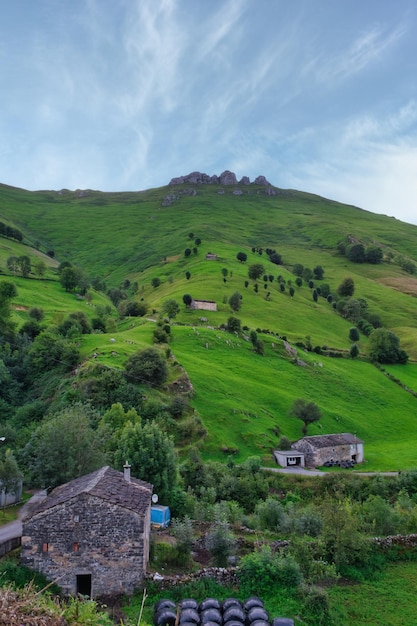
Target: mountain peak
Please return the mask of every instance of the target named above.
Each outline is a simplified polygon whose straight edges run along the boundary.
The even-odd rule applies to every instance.
[[[196,171],[184,176],[172,178],[169,185],[176,185],[188,183],[195,184],[210,184],[233,185],[241,184],[244,185],[256,184],[257,185],[270,186],[270,184],[264,176],[260,175],[251,183],[249,177],[243,176],[239,182],[237,179],[235,173],[228,170],[226,170],[219,175],[210,175]]]

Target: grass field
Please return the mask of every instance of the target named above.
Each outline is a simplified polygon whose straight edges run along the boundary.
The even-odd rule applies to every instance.
[[[209,432],[203,448],[203,456],[224,460],[233,452],[239,461],[252,454],[260,454],[267,465],[281,434],[296,440],[301,434],[301,423],[287,415],[294,400],[300,396],[318,403],[323,419],[309,428],[309,434],[352,431],[365,441],[366,469],[415,469],[417,462],[416,398],[403,387],[417,391],[417,279],[401,269],[396,261],[398,254],[417,261],[417,227],[305,193],[288,191],[267,198],[262,187],[250,186],[243,195],[219,194],[219,187],[199,186],[196,195],[181,195],[185,185],[131,193],[30,192],[0,185],[0,219],[24,231],[23,245],[0,237],[0,279],[15,282],[18,294],[12,304],[13,318],[18,327],[28,319],[28,311],[33,305],[44,308],[46,324],[59,324],[69,312],[82,311],[93,318],[99,308],[112,305],[105,294],[90,290],[88,300],[66,293],[58,281],[57,267],[62,260],[70,260],[112,287],[127,279],[138,284],[137,298],[148,304],[147,317],[117,320],[117,311],[111,306],[113,321],[107,334],[84,335],[78,344],[83,364],[99,363],[121,368],[131,353],[152,343],[153,330],[163,302],[173,297],[182,307],[173,324],[170,348],[191,379],[195,392],[191,402]],[[380,316],[384,325],[398,335],[411,360],[407,366],[387,366],[386,370],[404,385],[396,384],[367,361],[368,339],[360,335],[358,360],[349,359],[349,330],[353,323],[342,318],[323,297],[315,303],[307,283],[297,288],[291,267],[297,262],[311,268],[321,264],[325,272],[323,281],[315,281],[315,287],[327,282],[333,295],[346,275],[354,278],[355,298],[366,299],[369,311]],[[375,243],[383,249],[386,261],[379,265],[353,264],[336,251],[337,242],[348,235],[366,244]],[[257,330],[265,345],[265,357],[253,353],[246,330],[240,338],[220,330],[231,314],[229,298],[237,290],[242,296],[239,318],[244,328]],[[14,277],[7,270],[7,257],[28,254],[33,262],[40,254],[48,267],[43,279]],[[283,347],[283,335],[293,344],[303,343],[340,352],[346,358],[336,359],[298,349],[298,356],[306,365],[296,365]],[[217,303],[217,311],[189,311],[182,303],[183,294]],[[273,265],[267,256],[251,249],[258,246],[275,248],[283,257],[283,265]],[[248,266],[261,262],[268,280],[248,280]],[[166,193],[177,195],[170,207],[161,206]],[[240,263],[235,256],[240,251],[247,253],[247,263]],[[284,294],[279,290],[278,275],[287,282]],[[217,261],[206,261],[208,251],[217,255]],[[186,258],[183,251],[188,247],[197,249]],[[161,285],[152,288],[151,280],[158,277]],[[295,289],[294,298],[289,295],[289,280]],[[53,259],[43,253],[49,250],[56,252]],[[228,270],[225,282],[221,270]],[[203,241],[195,246],[196,236]]]

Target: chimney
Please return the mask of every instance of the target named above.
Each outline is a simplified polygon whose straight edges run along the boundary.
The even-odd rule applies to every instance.
[[[131,480],[130,470],[131,466],[129,464],[127,460],[124,466],[123,465],[124,471],[124,479],[128,482],[132,481]]]

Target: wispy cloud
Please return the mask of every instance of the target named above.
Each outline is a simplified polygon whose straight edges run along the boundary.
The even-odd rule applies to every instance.
[[[402,23],[395,28],[390,30],[381,26],[374,26],[353,40],[348,47],[332,58],[317,58],[316,65],[316,75],[319,82],[331,83],[331,81],[338,81],[360,72],[370,65],[380,60],[382,56],[404,36],[407,31],[406,23]]]

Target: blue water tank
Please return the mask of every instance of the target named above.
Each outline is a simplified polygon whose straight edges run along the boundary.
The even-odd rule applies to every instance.
[[[170,524],[171,514],[169,506],[157,505],[156,504],[151,506],[151,524],[162,528],[166,528]]]

